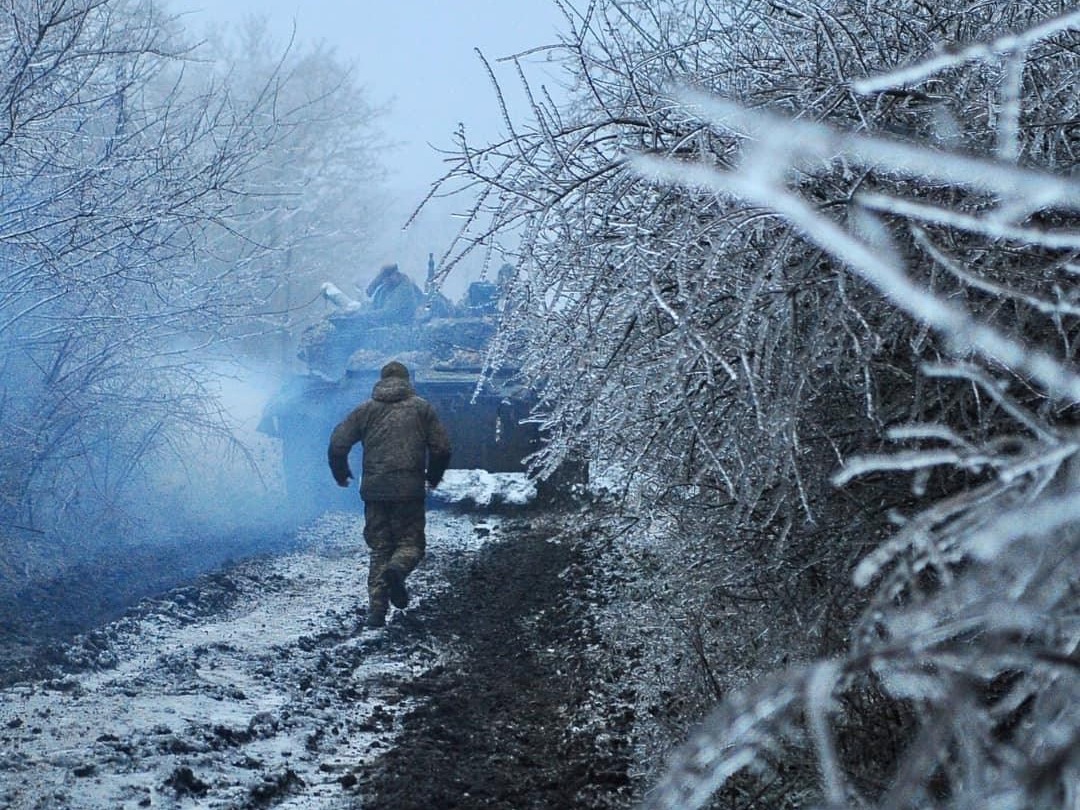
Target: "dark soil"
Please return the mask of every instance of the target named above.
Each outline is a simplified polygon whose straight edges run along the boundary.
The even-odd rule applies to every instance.
[[[394,748],[375,761],[361,777],[364,806],[381,810],[580,808],[626,807],[629,801],[627,728],[602,723],[604,742],[599,742],[594,708],[587,705],[596,674],[584,653],[594,636],[584,595],[586,570],[574,546],[549,540],[543,530],[522,521],[518,534],[486,548],[450,574],[452,586],[443,596],[409,613],[407,623],[392,625],[387,635],[430,636],[454,650],[450,661],[435,667],[423,676],[396,684],[402,693],[420,702],[406,717]]]

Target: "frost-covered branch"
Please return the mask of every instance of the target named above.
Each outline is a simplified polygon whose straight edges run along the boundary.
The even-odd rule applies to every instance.
[[[853,236],[784,188],[760,183],[754,176],[716,171],[710,168],[642,156],[632,162],[642,173],[661,181],[674,182],[723,194],[733,194],[756,205],[767,206],[781,213],[806,236],[832,253],[882,291],[890,300],[909,314],[946,334],[962,352],[971,348],[990,360],[1028,374],[1045,386],[1053,396],[1080,403],[1080,375],[1048,354],[1023,345],[981,322],[965,311],[917,285],[883,254]]]
[[[718,126],[752,138],[754,147],[742,172],[745,178],[779,178],[787,168],[802,168],[808,160],[829,162],[841,156],[879,171],[981,191],[1011,199],[1015,196],[1023,199],[1027,211],[1032,212],[1056,206],[1080,211],[1080,183],[1056,174],[1012,166],[964,154],[950,153],[897,139],[845,132],[822,124],[782,118],[775,114],[749,108],[731,100],[708,96],[696,91],[685,91],[678,96],[687,110]]]
[[[1051,232],[1013,226],[994,218],[980,217],[917,202],[878,194],[858,194],[855,200],[858,204],[880,211],[932,224],[955,228],[995,239],[1007,240],[1025,245],[1038,245],[1053,250],[1080,250],[1080,232]]]
[[[1074,11],[1048,20],[1019,33],[1006,35],[987,43],[979,43],[957,48],[942,48],[943,52],[917,64],[875,77],[854,82],[853,87],[857,93],[867,94],[914,84],[946,69],[961,66],[972,61],[990,62],[999,60],[1012,54],[1025,52],[1038,42],[1068,31],[1080,29],[1080,12]]]

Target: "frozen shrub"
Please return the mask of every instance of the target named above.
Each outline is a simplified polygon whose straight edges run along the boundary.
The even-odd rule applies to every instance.
[[[446,181],[478,182],[482,195],[461,236],[465,251],[520,232],[523,240],[490,367],[504,363],[505,346],[526,346],[515,362],[541,394],[537,417],[553,440],[534,462],[541,476],[574,451],[626,471],[629,510],[676,526],[669,548],[688,559],[680,598],[700,601],[717,575],[756,581],[814,621],[803,633],[820,643],[794,651],[802,661],[725,698],[646,802],[650,808],[702,807],[737,774],[768,775],[765,802],[841,806],[1053,807],[1075,804],[1078,734],[1075,610],[1080,506],[1075,487],[1077,272],[1076,94],[1078,13],[1054,2],[990,2],[940,6],[916,2],[598,2],[581,9],[566,3],[567,32],[559,46],[577,92],[573,106],[560,109],[537,91],[534,123],[511,123],[510,139],[478,150],[463,142],[461,159]],[[860,734],[877,722],[888,724],[870,750],[890,751],[888,762],[865,762],[841,734]]]

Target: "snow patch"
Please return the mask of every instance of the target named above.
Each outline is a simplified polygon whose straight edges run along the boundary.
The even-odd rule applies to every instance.
[[[536,486],[525,473],[492,473],[477,469],[457,470],[447,470],[442,482],[431,494],[434,499],[448,503],[473,503],[479,506],[487,506],[504,504],[513,505],[526,505],[536,498]]]

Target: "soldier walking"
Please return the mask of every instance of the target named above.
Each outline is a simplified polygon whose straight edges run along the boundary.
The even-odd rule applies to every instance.
[[[438,486],[449,463],[451,447],[446,433],[432,405],[414,393],[406,366],[394,360],[382,367],[380,380],[374,386],[372,397],[353,410],[332,432],[328,452],[329,467],[338,486],[346,487],[353,476],[348,463],[348,453],[357,442],[363,443],[363,459],[360,493],[365,509],[364,539],[371,552],[368,580],[369,608],[367,618],[368,627],[383,627],[390,603],[401,610],[409,605],[405,580],[425,555],[425,491]]]

